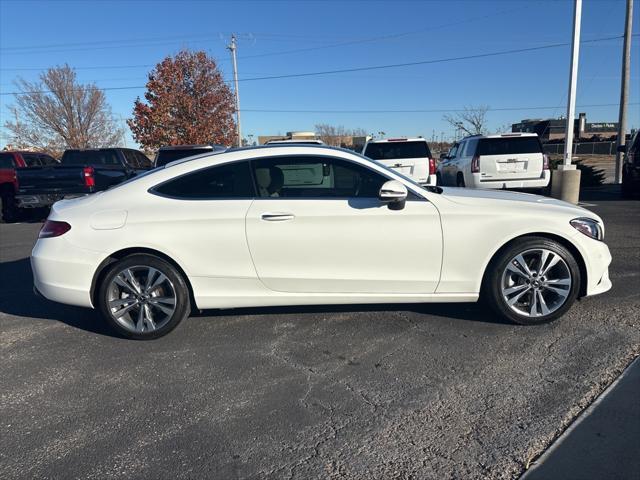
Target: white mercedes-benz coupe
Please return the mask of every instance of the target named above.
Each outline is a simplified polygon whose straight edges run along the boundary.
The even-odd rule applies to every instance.
[[[57,302],[99,309],[108,323],[121,335],[139,340],[162,337],[189,315],[191,310],[284,305],[434,302],[476,302],[481,296],[500,315],[520,324],[539,324],[563,316],[576,298],[606,292],[611,286],[607,271],[612,257],[604,241],[603,221],[590,211],[556,200],[535,195],[451,188],[422,187],[397,172],[353,152],[322,146],[285,145],[231,150],[198,156],[174,162],[100,193],[56,203],[41,230],[31,258],[36,292]]]

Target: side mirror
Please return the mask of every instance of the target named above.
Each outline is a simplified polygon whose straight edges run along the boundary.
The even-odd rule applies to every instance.
[[[405,185],[398,181],[394,180],[391,180],[384,183],[380,189],[378,197],[381,202],[387,203],[390,209],[395,210],[403,209],[408,195],[408,191]]]
[[[626,153],[626,145],[619,145],[616,150],[617,152],[622,153]]]

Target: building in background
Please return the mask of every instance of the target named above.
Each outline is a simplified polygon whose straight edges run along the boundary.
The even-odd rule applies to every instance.
[[[556,141],[563,140],[565,136],[565,130],[566,124],[564,119],[560,118],[556,119],[526,119],[512,125],[512,132],[518,132],[537,133],[543,143],[551,141]],[[586,113],[580,113],[578,119],[574,119],[574,132],[575,140],[615,140],[618,124],[617,122],[602,122],[590,123],[586,122]]]
[[[314,140],[318,139],[323,141],[326,145],[350,149],[357,151],[361,151],[367,140],[371,138],[370,136],[353,136],[349,135],[331,136],[326,136],[320,137],[315,132],[303,131],[293,131],[291,132],[287,132],[286,135],[266,136],[259,136],[258,141],[259,145],[263,145],[272,140],[297,140],[301,141],[308,140]]]

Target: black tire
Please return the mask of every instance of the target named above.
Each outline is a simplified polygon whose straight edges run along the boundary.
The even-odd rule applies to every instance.
[[[503,318],[522,325],[534,325],[548,323],[562,316],[573,304],[579,293],[582,280],[579,265],[571,252],[561,244],[548,238],[531,236],[516,240],[498,252],[488,266],[483,283],[481,297],[491,308]],[[507,275],[505,271],[512,260],[519,254],[536,250],[537,249],[545,249],[560,256],[565,263],[553,268],[566,268],[571,280],[571,285],[566,289],[567,296],[563,303],[559,303],[558,308],[547,315],[528,316],[520,313],[515,309],[519,306],[511,307],[503,295],[503,274]],[[530,288],[530,293],[526,293],[522,298],[526,305],[526,297],[529,296],[528,309],[533,302],[532,296],[536,294]],[[533,274],[537,266],[529,265]],[[551,297],[562,298],[556,294],[551,293]],[[548,293],[542,286],[541,291]],[[525,282],[530,285],[531,280]]]
[[[190,301],[189,290],[183,275],[170,263],[158,257],[147,254],[132,254],[108,266],[108,270],[101,277],[96,300],[97,306],[105,321],[118,335],[131,339],[140,340],[150,340],[164,336],[174,329],[180,322],[188,317],[190,313]],[[160,328],[140,332],[132,330],[119,322],[127,323],[130,319],[134,324],[133,315],[137,315],[141,308],[132,307],[126,319],[117,320],[109,307],[110,296],[114,294],[114,286],[112,282],[119,273],[131,268],[136,269],[152,268],[164,275],[169,281],[167,289],[173,288],[172,297],[175,293],[175,308],[172,314],[163,316]],[[143,301],[145,305],[149,298],[155,298],[149,293]],[[124,297],[118,296],[116,300],[134,296],[128,294]],[[158,288],[165,288],[162,283]],[[148,322],[141,322],[146,324],[148,329]]]
[[[456,186],[460,188],[464,188],[466,187],[463,174],[462,173],[458,173],[456,179]]]
[[[0,196],[0,210],[3,223],[13,223],[17,221],[19,217],[19,211],[15,203],[15,199],[13,195],[5,195]]]

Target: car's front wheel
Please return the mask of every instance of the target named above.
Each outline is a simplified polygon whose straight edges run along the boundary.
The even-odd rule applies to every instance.
[[[484,282],[482,295],[492,308],[503,317],[519,324],[529,325],[550,322],[562,316],[571,306],[578,295],[581,282],[580,269],[572,253],[561,244],[551,239],[540,237],[526,237],[517,240],[497,254],[489,266]]]
[[[170,332],[184,319],[188,317],[190,312],[189,291],[185,280],[180,272],[168,262],[156,256],[144,254],[133,254],[113,263],[102,277],[98,293],[98,306],[105,320],[117,333],[128,338],[142,340],[158,338]]]

